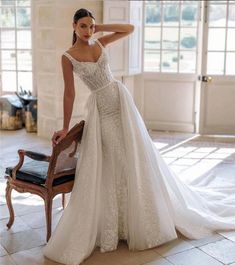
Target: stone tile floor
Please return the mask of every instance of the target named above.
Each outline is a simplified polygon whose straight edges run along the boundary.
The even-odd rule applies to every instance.
[[[10,230],[6,230],[6,224],[9,216],[4,197],[5,192],[4,167],[11,165],[15,165],[18,160],[17,151],[20,148],[31,150],[35,150],[49,154],[51,150],[49,141],[38,137],[34,134],[28,134],[23,130],[8,132],[0,130],[0,265],[54,265],[58,264],[43,257],[42,253],[42,249],[45,244],[45,220],[43,203],[41,199],[35,196],[13,192],[13,203],[15,211],[15,222]],[[209,136],[202,136],[191,134],[179,133],[159,132],[151,131],[150,134],[156,145],[160,151],[168,165],[178,174],[180,178],[187,182],[197,181],[204,174],[211,174],[215,185],[232,178],[234,179],[235,165],[235,137]],[[144,251],[134,252],[129,251],[125,242],[120,242],[117,250],[109,253],[100,253],[97,248],[93,253],[83,264],[88,265],[194,265],[217,265],[226,264],[235,265],[235,232],[232,231],[215,235],[198,240],[189,240],[180,234],[178,239],[158,247]],[[61,197],[56,197],[54,201],[53,212],[53,229],[54,229],[63,211],[61,207]]]

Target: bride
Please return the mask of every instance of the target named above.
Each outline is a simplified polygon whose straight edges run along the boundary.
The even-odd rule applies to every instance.
[[[235,189],[208,189],[199,185],[195,186],[183,183],[170,169],[163,160],[153,143],[147,131],[144,123],[126,87],[114,78],[110,70],[105,47],[111,43],[130,34],[134,29],[133,25],[127,24],[95,24],[95,20],[91,12],[85,9],[80,9],[74,14],[73,25],[74,30],[72,47],[62,55],[62,64],[65,87],[64,94],[64,122],[63,129],[53,134],[53,145],[66,136],[69,127],[75,94],[73,72],[80,77],[91,91],[87,104],[88,112],[80,149],[80,157],[76,169],[76,176],[73,190],[68,204],[53,234],[44,250],[44,255],[52,260],[69,265],[77,265],[90,255],[96,246],[100,247],[101,252],[111,251],[116,249],[120,239],[126,240],[130,250],[142,250],[160,245],[177,237],[176,230],[180,231],[186,237],[195,239],[209,235],[215,231],[235,229]],[[114,32],[97,39],[91,40],[93,32],[105,31]]]

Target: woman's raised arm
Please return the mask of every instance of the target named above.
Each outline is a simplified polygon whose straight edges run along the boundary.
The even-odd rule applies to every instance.
[[[100,36],[99,40],[104,47],[108,44],[126,36],[130,34],[134,31],[134,25],[130,24],[96,24],[95,27],[95,33],[98,32],[114,32],[101,37]]]

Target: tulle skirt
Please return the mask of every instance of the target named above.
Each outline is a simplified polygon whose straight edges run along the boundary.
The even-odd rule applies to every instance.
[[[102,252],[116,250],[119,239],[126,239],[130,250],[141,250],[154,247],[177,238],[176,229],[187,237],[195,239],[209,235],[215,231],[235,229],[235,186],[212,189],[198,183],[194,186],[182,182],[170,169],[165,163],[151,139],[140,115],[128,90],[121,82],[115,80],[103,89],[91,94],[87,104],[88,112],[80,149],[80,158],[77,165],[75,183],[69,202],[52,236],[44,250],[44,255],[53,260],[69,265],[77,265],[90,255],[95,246],[99,246]]]

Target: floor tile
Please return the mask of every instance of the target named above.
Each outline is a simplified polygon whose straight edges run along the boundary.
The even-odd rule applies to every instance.
[[[219,234],[226,238],[234,242],[235,242],[235,231],[228,231],[224,232],[222,232]]]
[[[20,216],[20,217],[26,224],[32,228],[39,228],[44,227],[46,226],[46,222],[45,215],[44,211],[39,211],[41,212],[36,212]]]
[[[0,220],[3,219],[9,218],[9,212],[8,208],[6,204],[2,204],[4,205],[0,205],[0,214],[1,212],[0,216]]]
[[[186,250],[194,248],[193,246],[186,241],[182,239],[177,239],[168,243],[156,248],[155,251],[161,255],[163,257],[167,257],[167,256],[175,254]]]
[[[6,232],[2,234],[1,239],[1,244],[7,251],[10,254],[23,250],[24,250],[36,247],[41,245],[44,244],[44,239],[36,232],[32,229],[30,230],[24,231],[12,234],[13,233],[8,233]]]
[[[195,248],[193,249],[187,250],[183,252],[170,256],[169,255],[166,259],[173,263],[175,265],[222,265],[222,263],[221,263],[210,256]]]
[[[209,255],[215,258],[225,264],[235,263],[235,243],[229,240],[225,239],[216,242],[205,245],[199,248]]]
[[[31,229],[30,228],[20,217],[16,216],[14,220],[14,222],[11,228],[9,230],[6,226],[9,220],[9,218],[3,219],[0,220],[0,236],[3,233],[7,232],[10,233],[15,233],[27,230]]]
[[[10,256],[7,255],[7,256],[0,257],[0,265],[17,265]]]
[[[3,256],[8,255],[7,251],[0,245],[0,256]]]
[[[42,227],[42,228],[33,229],[33,231],[34,231],[40,235],[40,238],[42,238],[42,242],[45,244],[46,244],[47,230],[47,228],[46,227]],[[52,227],[52,234],[54,231],[55,227]]]
[[[195,247],[199,247],[205,245],[209,243],[215,242],[221,240],[225,239],[224,238],[222,235],[218,234],[213,234],[215,235],[210,236],[200,239],[196,240],[192,240],[186,239],[187,242],[191,244]]]
[[[15,212],[18,216],[21,216],[27,214],[38,212],[44,212],[44,207],[43,203],[31,204],[31,200],[30,200],[27,198],[23,200],[19,202],[21,203],[15,204],[13,205]]]
[[[44,257],[42,253],[42,247],[36,247],[38,248],[34,248],[27,250],[21,251],[11,255],[12,259],[14,260],[17,265],[58,265],[61,263],[57,263],[50,260]]]
[[[129,251],[129,250],[126,244],[122,242],[120,242],[118,246],[117,250],[111,252],[101,253],[98,247],[92,254],[84,263],[84,265],[116,265],[141,265],[150,262],[158,260],[160,257],[156,252],[150,249],[151,250],[137,251]]]
[[[149,263],[143,264],[146,265],[171,265],[173,264],[164,258],[160,258],[156,260]]]

